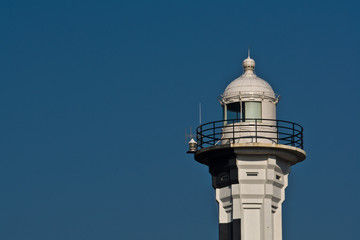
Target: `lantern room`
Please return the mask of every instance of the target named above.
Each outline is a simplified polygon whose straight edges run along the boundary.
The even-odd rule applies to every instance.
[[[220,102],[223,108],[223,120],[234,120],[246,122],[256,119],[276,119],[276,105],[279,99],[279,96],[275,94],[271,86],[264,80],[258,77],[255,73],[255,61],[248,56],[242,63],[244,71],[242,75],[230,83],[220,97]]]
[[[189,152],[194,153],[204,148],[213,147],[228,147],[234,144],[254,144],[289,145],[298,148],[303,148],[303,128],[298,124],[288,121],[278,120],[276,116],[276,107],[279,100],[279,95],[275,94],[269,83],[259,77],[255,73],[255,61],[249,56],[242,62],[243,70],[243,74],[231,82],[226,88],[222,95],[218,98],[223,108],[223,119],[202,124],[196,130],[197,137],[196,148],[192,148]]]

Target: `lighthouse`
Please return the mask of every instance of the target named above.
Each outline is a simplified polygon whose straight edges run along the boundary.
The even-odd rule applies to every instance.
[[[303,129],[301,125],[287,120],[277,120],[276,115],[276,108],[279,101],[279,95],[275,94],[270,84],[255,74],[255,61],[249,56],[242,62],[243,74],[231,82],[219,98],[223,112],[222,119],[206,123],[197,127],[196,134],[196,142],[193,138],[189,143],[189,153],[193,154],[196,161],[207,166],[212,178],[212,185],[215,190],[219,209],[219,240],[282,240],[282,204],[285,199],[285,190],[288,185],[288,177],[292,166],[304,160],[306,156],[303,146]]]

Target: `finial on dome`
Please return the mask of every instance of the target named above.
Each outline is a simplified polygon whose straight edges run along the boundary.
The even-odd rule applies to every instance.
[[[248,48],[248,58],[244,60],[242,66],[243,64],[243,67],[245,74],[253,74],[255,67],[255,61],[251,58],[250,57],[250,48]]]

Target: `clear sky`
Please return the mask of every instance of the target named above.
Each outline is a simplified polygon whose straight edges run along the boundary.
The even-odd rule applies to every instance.
[[[251,56],[256,60],[256,74],[268,81],[281,98],[278,108],[278,119],[293,121],[303,125],[305,132],[305,149],[309,158],[292,168],[283,211],[284,239],[298,240],[309,239],[358,239],[360,189],[359,118],[360,17],[358,1],[82,1],[68,0],[54,1],[0,1],[0,239],[5,240],[24,240],[173,239],[218,239],[217,210],[208,169],[193,160],[193,156],[185,154],[187,146],[184,142],[184,129],[198,125],[198,104],[202,102],[203,122],[221,120],[221,108],[217,98],[229,83],[242,73],[241,62],[247,55],[247,47],[251,46]]]

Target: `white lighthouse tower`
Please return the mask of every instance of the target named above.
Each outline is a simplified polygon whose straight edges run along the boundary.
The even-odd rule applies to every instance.
[[[197,129],[197,139],[190,142],[190,153],[194,153],[195,160],[208,166],[212,179],[212,184],[216,192],[216,197],[219,207],[219,240],[282,240],[282,203],[285,199],[285,189],[288,185],[288,177],[291,166],[305,159],[307,155],[303,149],[303,128],[295,123],[276,119],[276,106],[279,100],[279,96],[275,94],[271,86],[264,80],[254,74],[255,61],[249,57],[243,61],[244,73],[229,84],[219,99],[223,109],[223,120],[211,122],[200,125]]]

